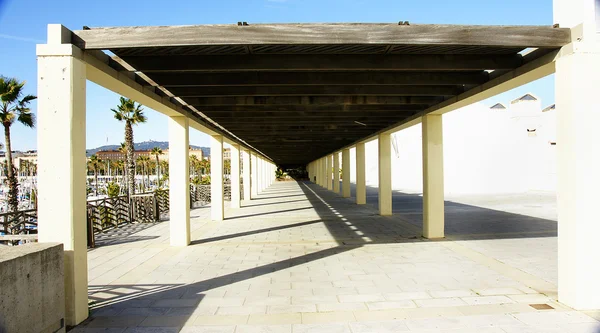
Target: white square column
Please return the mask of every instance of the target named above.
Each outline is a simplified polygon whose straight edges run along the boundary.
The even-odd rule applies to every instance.
[[[340,193],[340,186],[339,165],[340,167],[339,158],[339,152],[335,152],[333,155],[333,191],[338,194]]]
[[[391,168],[392,170],[391,157],[391,139],[389,133],[383,133],[378,135],[378,185],[379,213],[380,215],[387,216],[392,215],[392,175]]]
[[[555,21],[562,27],[577,27],[572,30],[574,42],[564,47],[560,58],[556,60],[555,92],[557,119],[557,164],[558,248],[558,301],[578,310],[600,309],[600,267],[598,259],[600,252],[600,243],[597,238],[600,233],[600,215],[598,207],[598,189],[600,189],[600,151],[598,145],[600,138],[598,127],[600,123],[600,100],[598,96],[600,84],[600,41],[596,32],[600,30],[600,24],[593,15],[600,17],[600,3],[593,0],[555,0]]]
[[[351,197],[350,173],[350,149],[343,149],[342,152],[342,195],[345,199]]]
[[[250,153],[248,150],[244,149],[242,153],[243,157],[242,156],[243,170],[243,200],[250,200],[251,198],[251,170],[250,157]]]
[[[86,64],[79,58],[82,52],[71,44],[61,44],[61,34],[63,27],[59,25],[48,25],[48,45],[37,45],[38,67],[37,138],[38,154],[38,242],[56,242],[64,245],[65,324],[71,326],[77,325],[88,317],[88,280],[86,222]]]
[[[169,142],[169,214],[170,242],[171,246],[186,246],[190,244],[190,213],[189,146],[189,118],[182,116],[177,116],[168,118]]]
[[[322,182],[321,186],[326,189],[327,187],[327,171],[326,173],[327,167],[327,156],[323,157],[321,162],[322,176]]]
[[[366,204],[366,167],[365,148],[365,144],[361,142],[356,144],[356,150],[355,148],[356,156],[356,204]]]
[[[269,185],[268,176],[268,170],[269,166],[267,161],[264,158],[263,160],[263,167],[264,165],[263,172],[263,190],[267,189]]]
[[[223,137],[219,135],[215,135],[210,138],[211,144],[211,219],[214,221],[222,221],[224,218],[224,201],[223,178],[223,171],[224,167],[223,162]]]
[[[427,115],[422,117],[422,139],[423,193],[423,236],[426,238],[444,238],[444,188],[443,165],[443,144],[442,115]]]
[[[231,160],[231,173],[230,177],[231,191],[231,197],[230,208],[240,208],[240,154],[240,146],[238,145],[232,144],[230,150]]]
[[[321,159],[317,159],[315,162],[316,178],[316,184],[320,186],[323,186],[321,185],[322,179],[322,172]]]
[[[333,190],[332,173],[332,155],[328,155],[324,158],[326,158],[326,188],[329,190]]]
[[[259,193],[263,191],[264,187],[264,178],[263,180],[264,164],[262,158],[263,157],[258,156],[258,164],[257,162],[258,168],[258,189]]]
[[[251,198],[253,199],[257,197],[258,195],[258,168],[259,170],[258,163],[258,158],[256,154],[252,152],[251,157]]]
[[[323,181],[324,176],[323,173],[324,175],[323,159],[321,158],[317,160],[317,165],[318,173],[317,180],[317,184],[322,187],[324,186],[324,179]]]

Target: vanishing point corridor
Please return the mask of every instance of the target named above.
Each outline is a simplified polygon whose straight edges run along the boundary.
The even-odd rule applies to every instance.
[[[589,332],[598,323],[586,313],[574,311],[556,302],[556,258],[556,222],[519,215],[482,210],[469,210],[467,206],[447,212],[449,230],[462,218],[491,227],[489,235],[480,227],[475,235],[448,235],[445,240],[432,241],[421,238],[421,227],[412,222],[410,212],[404,211],[389,217],[380,216],[372,205],[358,205],[312,182],[275,182],[252,201],[243,201],[241,209],[226,208],[224,221],[210,223],[210,207],[197,208],[191,211],[192,244],[187,247],[169,247],[169,222],[129,225],[98,241],[99,247],[88,252],[90,318],[76,328],[74,332],[329,332],[506,332]],[[519,217],[530,229],[492,235],[503,222],[518,224]]]

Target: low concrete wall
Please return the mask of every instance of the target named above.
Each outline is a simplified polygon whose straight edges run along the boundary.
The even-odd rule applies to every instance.
[[[13,247],[4,246],[0,247],[0,333],[25,332],[65,332],[64,323],[65,307],[64,290],[63,245],[56,243],[32,243]]]

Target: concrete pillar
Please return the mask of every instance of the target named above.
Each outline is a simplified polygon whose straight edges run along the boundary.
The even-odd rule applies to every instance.
[[[444,237],[444,188],[443,165],[443,146],[442,115],[427,115],[422,118],[422,139],[423,193],[423,236],[427,238],[440,238]]]
[[[327,171],[326,173],[327,167],[327,157],[323,157],[322,160],[321,168],[322,170],[322,184],[321,186],[326,189],[327,187]]]
[[[223,161],[223,137],[219,135],[211,136],[211,219],[214,221],[222,221],[224,218],[224,211],[223,168],[224,170]]]
[[[336,152],[333,155],[333,191],[338,194],[340,193],[340,186],[339,177],[340,179],[339,172],[339,165],[340,167],[339,160],[339,154],[340,153]]]
[[[63,26],[51,24],[48,28],[48,45],[38,45],[37,51],[38,61],[37,141],[38,153],[38,236],[39,242],[55,242],[62,243],[64,247],[65,314],[65,325],[73,326],[80,323],[88,317],[88,281],[87,258],[86,215],[86,64],[78,58],[82,51],[71,45],[61,44]]]
[[[251,198],[253,199],[257,197],[258,195],[258,158],[256,154],[252,152],[251,157]]]
[[[268,175],[269,164],[268,161],[267,161],[263,159],[264,168],[263,171],[264,187],[265,191],[269,186],[269,182]]]
[[[365,147],[365,143],[357,143],[355,151],[356,151],[356,204],[366,204],[366,170]]]
[[[189,161],[189,118],[182,116],[170,117],[168,121],[169,137],[169,188],[170,242],[171,246],[186,246],[190,244],[190,216]]]
[[[342,154],[342,195],[345,199],[351,197],[350,173],[350,149],[343,149]]]
[[[327,155],[326,158],[326,188],[329,190],[333,190],[332,173],[332,155]]]
[[[230,149],[231,155],[231,173],[230,177],[231,187],[231,199],[230,208],[240,208],[240,154],[240,146],[233,144]]]
[[[558,301],[578,310],[600,309],[600,266],[598,262],[600,229],[598,203],[598,190],[600,186],[600,151],[598,147],[600,136],[598,129],[600,122],[600,99],[598,99],[598,87],[600,87],[600,41],[595,33],[600,30],[600,19],[596,20],[593,15],[595,9],[600,18],[600,3],[596,2],[596,9],[593,0],[555,0],[555,19],[563,27],[579,26],[573,30],[575,42],[563,48],[561,57],[556,60],[555,91],[557,118],[557,158],[558,248]]]
[[[324,170],[323,165],[323,159],[321,158],[317,160],[317,173],[318,171],[317,180],[317,184],[322,187],[323,187],[324,184],[323,179],[323,174]]]
[[[378,185],[379,213],[380,215],[387,216],[392,215],[392,175],[391,168],[392,170],[391,153],[391,141],[389,133],[383,133],[378,135]]]
[[[320,159],[316,159],[314,163],[315,163],[315,168],[316,184],[320,186],[321,184],[321,163]]]
[[[264,171],[264,162],[262,158],[262,157],[259,156],[258,159],[258,189],[259,193],[263,191],[264,187],[264,177],[263,179]]]
[[[250,200],[251,196],[251,172],[250,157],[250,153],[249,151],[244,149],[242,154],[243,154],[242,162],[243,164],[243,193],[244,191],[243,199],[246,200]]]

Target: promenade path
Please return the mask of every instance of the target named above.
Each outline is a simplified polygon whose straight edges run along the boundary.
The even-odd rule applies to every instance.
[[[130,225],[99,238],[99,247],[88,252],[90,317],[73,332],[283,332],[287,333],[322,332],[330,333],[443,332],[511,333],[516,332],[600,332],[597,313],[575,311],[556,302],[556,223],[550,203],[542,197],[500,197],[495,201],[467,198],[462,202],[446,201],[447,239],[434,241],[421,238],[419,194],[394,193],[394,217],[381,217],[370,203],[376,203],[376,190],[368,190],[368,204],[360,206],[310,182],[277,182],[251,201],[244,201],[239,209],[226,209],[224,222],[211,222],[209,206],[191,211],[192,245],[181,248],[169,246],[169,222]]]

